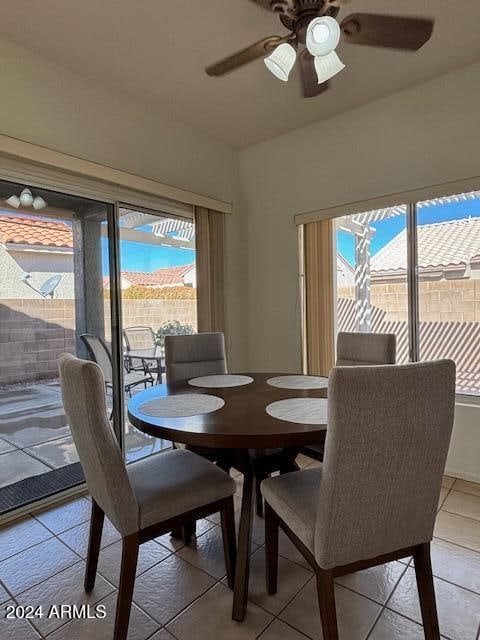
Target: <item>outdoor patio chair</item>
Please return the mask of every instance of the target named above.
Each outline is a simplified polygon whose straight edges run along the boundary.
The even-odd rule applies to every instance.
[[[167,383],[181,382],[194,377],[224,374],[228,373],[225,349],[224,333],[218,332],[189,335],[165,336],[165,363]],[[299,469],[294,462],[290,462],[281,449],[260,449],[251,451],[253,466],[256,482],[256,505],[257,515],[263,517],[263,501],[260,490],[260,483],[272,473],[280,470],[284,472]],[[235,466],[235,461],[230,452],[219,449],[210,449],[203,447],[191,448],[197,453],[215,461],[228,471],[230,467]]]
[[[277,591],[278,536],[280,527],[304,556],[315,572],[324,640],[338,640],[334,580],[338,577],[413,555],[425,636],[426,640],[440,640],[430,556],[430,548],[454,417],[455,393],[455,363],[449,359],[442,361],[389,366],[333,368],[329,382],[328,423],[324,464],[318,469],[308,469],[265,480],[261,487],[265,502],[265,521],[267,572],[266,579],[268,593],[273,595]]]
[[[86,347],[91,359],[99,365],[102,371],[107,389],[112,388],[113,382],[112,360],[110,350],[101,338],[92,334],[84,333],[80,337]],[[154,379],[151,372],[148,368],[144,368],[141,372],[135,371],[129,371],[125,366],[124,375],[124,389],[131,397],[131,389],[138,385],[143,384],[146,389],[148,384],[153,385]]]
[[[349,332],[339,332],[337,338],[337,355],[336,366],[369,366],[385,364],[395,364],[396,360],[396,334]],[[322,462],[324,455],[324,443],[316,445],[310,445],[302,448],[302,453],[316,460]]]
[[[235,490],[235,481],[215,465],[189,451],[183,450],[170,450],[125,466],[120,448],[107,417],[104,388],[105,382],[100,366],[94,362],[82,360],[66,353],[58,359],[64,407],[92,499],[92,505],[88,551],[84,585],[88,593],[94,588],[105,514],[122,536],[122,556],[113,640],[125,640],[127,636],[139,549],[140,545],[168,532],[174,528],[188,526],[194,517],[201,518],[220,512],[227,579],[228,585],[233,588],[236,552],[233,494]]]
[[[151,349],[153,353],[157,346],[155,335],[151,327],[147,326],[134,326],[123,329],[123,336],[126,349],[126,358],[128,371],[144,371],[147,367],[151,373],[156,375],[159,382],[163,371],[162,366],[158,367],[158,360],[149,360],[148,357],[141,360],[138,358],[130,358],[128,354],[132,351],[138,351]]]

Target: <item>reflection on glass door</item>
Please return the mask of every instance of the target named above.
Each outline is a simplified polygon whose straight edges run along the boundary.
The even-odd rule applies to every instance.
[[[336,219],[336,239],[337,331],[348,331],[394,333],[397,337],[397,362],[406,362],[409,358],[407,249],[407,209],[404,205],[347,216]]]
[[[107,218],[114,216],[107,204],[23,185],[0,181],[0,514],[83,482],[83,476],[62,405],[58,375],[57,359],[60,354],[70,352],[86,358],[88,354],[80,336],[86,332],[110,340],[110,316],[109,301],[104,298],[104,264],[108,263]]]
[[[123,207],[119,209],[120,279],[124,358],[124,392],[126,403],[133,394],[164,380],[164,338],[170,334],[193,334],[197,328],[195,243],[194,220],[174,217],[159,213]],[[170,442],[157,439],[139,432],[126,420],[124,446],[127,463],[149,455],[171,446]]]
[[[417,203],[417,221],[419,312],[420,317],[419,332],[420,360],[428,360],[451,357],[457,364],[457,393],[480,396],[480,192],[473,192],[444,198]]]

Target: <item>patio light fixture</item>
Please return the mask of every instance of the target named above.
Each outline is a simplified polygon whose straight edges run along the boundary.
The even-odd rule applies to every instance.
[[[42,197],[38,196],[34,197],[30,189],[24,188],[20,194],[21,196],[13,195],[6,199],[6,203],[13,207],[17,209],[22,205],[25,207],[32,207],[36,210],[40,210],[46,207],[47,203]]]

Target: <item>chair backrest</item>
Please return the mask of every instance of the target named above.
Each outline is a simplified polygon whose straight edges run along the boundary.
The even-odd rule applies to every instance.
[[[123,330],[123,334],[127,351],[150,348],[155,348],[156,344],[155,335],[151,327],[145,326],[135,326],[133,327],[128,327]]]
[[[103,340],[98,336],[84,332],[80,337],[85,345],[90,356],[94,362],[98,364],[102,371],[106,383],[111,383],[113,379],[111,355],[107,346]]]
[[[396,360],[396,334],[364,333],[358,332],[354,333],[344,332],[339,332],[337,338],[337,353],[336,366],[347,366],[395,364]]]
[[[453,426],[455,393],[455,364],[448,359],[435,362],[415,363],[405,365],[332,368],[329,379],[328,424],[318,506],[315,536],[315,556],[321,567],[326,569],[374,557],[430,541],[432,537],[444,469]]]
[[[59,359],[59,367],[63,404],[90,493],[122,535],[128,535],[138,530],[139,520],[139,507],[129,481],[118,442],[107,418],[105,395],[105,384],[103,375],[99,365],[93,362],[80,359],[70,354],[64,354]]]
[[[167,384],[186,380],[193,377],[222,374],[227,373],[227,368],[224,337],[223,333],[217,332],[213,333],[202,333],[190,335],[165,336],[165,367]]]

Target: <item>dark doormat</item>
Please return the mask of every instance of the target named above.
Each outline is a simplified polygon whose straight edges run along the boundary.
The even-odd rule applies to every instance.
[[[66,489],[71,488],[84,482],[85,480],[80,462],[78,462],[48,472],[25,479],[5,487],[0,488],[0,515],[29,504],[41,499],[48,497]]]

